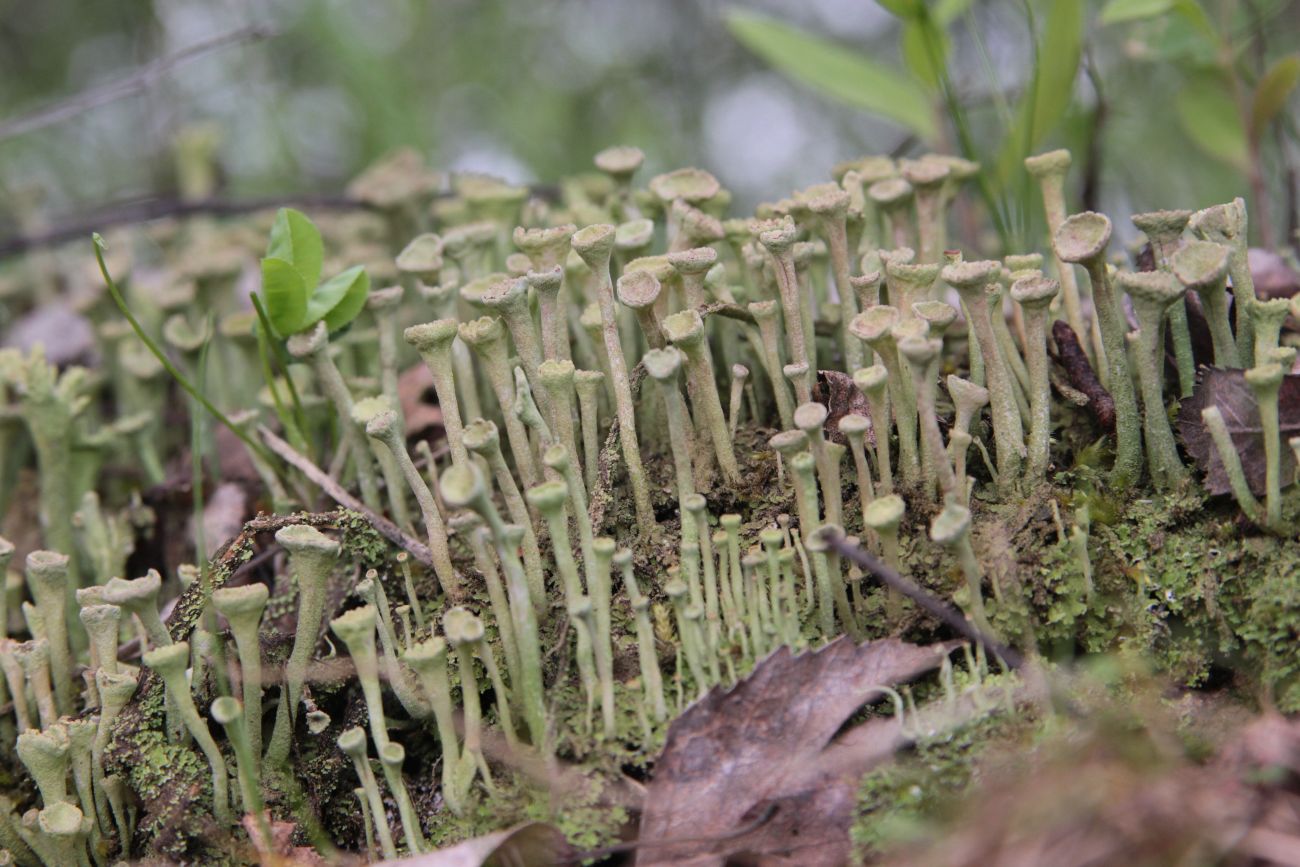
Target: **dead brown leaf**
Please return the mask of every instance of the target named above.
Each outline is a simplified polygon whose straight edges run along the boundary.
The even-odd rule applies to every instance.
[[[475,838],[456,845],[412,857],[381,862],[379,867],[546,867],[569,860],[574,853],[561,832],[552,825],[536,822],[530,822],[502,831]]]
[[[857,413],[871,419],[869,405],[865,396],[856,386],[851,376],[839,371],[829,370],[819,370],[812,390],[813,400],[827,406],[828,413],[823,425],[827,437],[841,444],[847,444],[847,440],[839,430],[839,422],[845,415]],[[874,428],[868,428],[866,439],[868,444],[874,444],[875,440]]]
[[[435,404],[425,400],[426,395],[433,395],[433,377],[425,364],[421,363],[407,369],[400,374],[398,385],[398,394],[406,426],[406,436],[413,437],[428,433],[431,429],[441,429],[443,422],[442,410]]]
[[[1178,417],[1179,434],[1186,448],[1206,476],[1205,484],[1209,492],[1218,496],[1231,491],[1225,469],[1212,440],[1201,419],[1202,410],[1212,405],[1218,405],[1237,450],[1250,488],[1257,495],[1264,495],[1266,478],[1265,448],[1257,402],[1240,369],[1203,368],[1192,396],[1183,402]],[[1279,397],[1279,423],[1282,443],[1280,467],[1283,481],[1293,479],[1295,460],[1292,451],[1286,447],[1286,439],[1300,434],[1300,375],[1286,375],[1283,380]]]
[[[1300,292],[1300,275],[1290,267],[1285,258],[1273,251],[1259,248],[1251,248],[1248,252],[1249,266],[1257,297],[1262,299],[1289,298]]]
[[[751,675],[730,689],[716,688],[685,711],[671,726],[646,797],[637,865],[719,865],[728,857],[748,864],[816,866],[845,864],[850,852],[849,830],[860,776],[894,752],[905,740],[894,718],[878,718],[837,736],[845,722],[867,701],[883,697],[877,688],[907,681],[938,666],[954,645],[917,646],[891,639],[857,645],[845,636],[820,649],[795,656],[784,646],[759,664]]]

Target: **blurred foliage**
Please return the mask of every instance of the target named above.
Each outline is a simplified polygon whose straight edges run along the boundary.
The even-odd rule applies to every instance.
[[[1187,181],[1186,142],[1218,163],[1216,176],[1228,185],[1248,183],[1255,212],[1282,224],[1258,232],[1263,244],[1289,237],[1296,227],[1295,153],[1300,137],[1288,108],[1300,79],[1300,54],[1293,53],[1298,26],[1296,4],[1279,0],[1117,0],[1091,4],[1078,0],[1023,0],[1006,4],[988,3],[980,13],[969,0],[879,0],[900,22],[902,63],[892,64],[873,53],[850,53],[841,43],[738,9],[728,12],[728,25],[739,40],[778,69],[832,97],[896,120],[936,150],[954,150],[985,165],[985,199],[1000,225],[1016,227],[1015,241],[1001,228],[1003,247],[1028,242],[1033,195],[1020,168],[1023,158],[1050,145],[1064,145],[1084,159],[1085,184],[1094,187],[1102,172],[1115,165],[1127,175],[1136,161],[1147,172],[1161,154],[1178,153],[1155,173],[1181,183]],[[1126,126],[1143,115],[1150,119],[1141,149],[1111,130],[1111,120]],[[942,119],[922,122],[916,88],[929,93],[928,103]],[[970,81],[982,74],[988,100],[972,100]],[[1019,20],[1000,20],[989,10],[1000,5],[1020,11]],[[999,68],[989,46],[1018,47]],[[891,88],[888,83],[909,72],[912,81]],[[1149,201],[1137,200],[1133,208],[1154,207]],[[1270,148],[1267,135],[1276,127],[1277,137]],[[1165,114],[1171,101],[1175,117]]]
[[[1026,152],[1070,146],[1078,163],[1074,201],[1121,213],[1158,207],[1192,207],[1267,190],[1267,214],[1279,224],[1289,212],[1297,136],[1293,107],[1300,70],[1300,4],[1293,0],[815,0],[798,4],[769,0],[645,3],[634,0],[392,0],[366,5],[337,0],[274,0],[264,5],[183,0],[100,0],[92,4],[0,0],[0,121],[71,98],[202,40],[257,22],[273,28],[273,37],[220,50],[169,71],[140,92],[31,133],[0,139],[0,235],[31,222],[33,212],[63,216],[91,203],[174,193],[194,184],[177,169],[176,143],[200,141],[213,149],[220,190],[231,196],[337,191],[368,162],[402,144],[417,147],[434,166],[491,171],[515,181],[549,180],[588,168],[591,155],[611,143],[634,142],[647,152],[650,171],[697,163],[716,173],[749,206],[767,190],[817,181],[817,166],[871,152],[963,151],[985,165],[986,202],[1014,245],[1036,236],[1039,216],[1018,162]]]

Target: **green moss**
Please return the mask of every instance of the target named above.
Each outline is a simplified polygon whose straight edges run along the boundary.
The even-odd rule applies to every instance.
[[[937,738],[920,741],[911,752],[863,776],[858,793],[858,815],[850,833],[859,860],[866,860],[896,845],[919,838],[945,815],[946,810],[964,795],[978,779],[979,759],[993,746],[1022,736],[1033,726],[1029,721],[994,715],[980,717]]]

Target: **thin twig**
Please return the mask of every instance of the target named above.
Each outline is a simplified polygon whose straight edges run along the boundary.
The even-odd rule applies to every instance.
[[[393,523],[370,509],[352,495],[312,461],[298,452],[290,445],[265,426],[259,425],[258,432],[268,448],[285,461],[300,471],[338,504],[363,516],[377,532],[394,544],[402,548],[423,565],[432,568],[433,564],[430,550],[427,546],[405,533]]]
[[[991,656],[1000,658],[1009,668],[1018,669],[1023,665],[1023,659],[1017,651],[977,627],[969,621],[957,610],[899,574],[860,547],[845,540],[828,534],[825,539],[831,548],[874,576],[890,588],[912,600],[920,607],[960,635],[981,646]]]
[[[257,41],[273,36],[273,31],[261,25],[250,25],[194,44],[149,62],[127,76],[11,119],[0,124],[0,140],[16,137],[66,120],[88,111],[141,91],[173,69],[212,51],[240,43]]]

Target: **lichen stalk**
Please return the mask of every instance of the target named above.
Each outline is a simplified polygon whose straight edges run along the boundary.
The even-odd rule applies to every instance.
[[[1048,359],[1046,349],[1046,333],[1049,308],[1059,291],[1058,281],[1040,276],[1028,275],[1016,281],[1011,287],[1010,294],[1023,312],[1026,352],[1030,381],[1030,426],[1028,446],[1028,473],[1036,480],[1043,479],[1050,461],[1051,399]],[[959,484],[964,486],[964,470],[958,477]],[[964,469],[965,448],[961,448],[962,464]]]
[[[316,374],[317,380],[326,397],[333,405],[342,422],[340,426],[340,435],[352,460],[362,492],[362,499],[369,508],[379,510],[381,506],[371,453],[359,429],[352,421],[353,400],[350,392],[330,353],[327,328],[322,320],[310,331],[292,335],[287,344],[290,354],[311,364]]]
[[[73,693],[71,649],[67,627],[66,608],[69,594],[68,590],[70,561],[68,556],[52,551],[33,551],[27,555],[25,573],[28,586],[41,617],[49,647],[50,670],[57,708],[60,714],[72,714],[75,710]]]
[[[443,473],[441,486],[448,505],[454,508],[470,508],[484,520],[490,531],[505,574],[519,652],[522,676],[518,691],[532,744],[545,755],[550,755],[550,749],[537,622],[522,564],[515,551],[508,543],[507,526],[501,519],[487,494],[482,477],[476,466],[468,465],[462,467],[450,467]]]
[[[898,459],[899,473],[905,483],[914,484],[920,477],[920,464],[917,441],[917,415],[910,375],[903,369],[891,331],[900,318],[897,309],[888,305],[879,305],[857,316],[851,326],[854,334],[874,350],[887,374],[883,379],[889,394],[888,403],[897,429],[899,454]],[[876,418],[873,405],[873,423],[878,424],[877,431],[887,432],[887,425],[880,425]],[[888,462],[881,460],[882,478]],[[877,448],[885,437],[877,436]],[[889,415],[882,413],[882,417],[887,419]]]
[[[186,728],[206,757],[211,768],[215,816],[220,823],[229,824],[232,819],[229,803],[227,768],[223,757],[205,722],[195,706],[185,672],[190,657],[189,644],[183,641],[152,649],[142,659],[144,664],[158,673],[174,703]]]
[[[243,699],[242,707],[253,709],[246,717],[241,708],[239,714],[245,730],[244,740],[249,750],[248,759],[237,755],[242,775],[246,763],[248,773],[259,779],[262,742],[262,672],[260,638],[261,621],[269,596],[268,587],[261,582],[237,587],[223,587],[213,591],[212,602],[217,611],[227,619],[235,643],[240,665]],[[248,812],[255,812],[252,807],[247,807]]]
[[[786,383],[783,377],[778,329],[778,310],[776,300],[749,303],[747,308],[757,322],[761,340],[757,348],[763,359],[763,365],[768,374],[769,383],[773,392],[782,428],[787,429],[793,427],[793,414],[794,406]]]
[[[1208,241],[1192,241],[1185,245],[1170,258],[1171,272],[1190,290],[1194,290],[1200,299],[1211,335],[1215,364],[1222,367],[1241,368],[1243,355],[1229,320],[1227,289],[1228,264],[1231,252],[1228,246]]]
[[[1126,325],[1119,297],[1112,287],[1105,260],[1105,250],[1111,234],[1111,221],[1103,215],[1086,212],[1073,215],[1058,227],[1053,240],[1054,250],[1062,261],[1083,265],[1089,274],[1108,372],[1107,385],[1115,402],[1116,424],[1116,455],[1111,481],[1122,491],[1139,481],[1143,465],[1141,426],[1131,375],[1129,371],[1125,337]]]
[[[469,451],[483,459],[497,485],[511,519],[520,529],[522,536],[523,562],[530,592],[539,617],[545,617],[546,605],[542,559],[533,520],[518,486],[501,450],[499,433],[494,423],[484,419],[476,419],[464,429],[464,444]]]
[[[1201,417],[1211,437],[1225,470],[1233,495],[1242,511],[1252,522],[1262,525],[1265,519],[1265,511],[1253,494],[1247,481],[1236,446],[1227,427],[1220,408],[1212,405],[1202,410]]]
[[[997,262],[964,262],[944,267],[942,279],[957,290],[971,320],[969,324],[976,336],[984,362],[990,395],[999,480],[1004,488],[1012,484],[1017,477],[1025,450],[1023,429],[1009,369],[1003,362],[992,324],[987,292],[988,285],[1001,270]]]
[[[1283,530],[1281,506],[1281,443],[1279,423],[1279,394],[1284,374],[1282,366],[1276,363],[1268,363],[1246,370],[1245,380],[1254,393],[1257,401],[1266,458],[1265,507],[1265,518],[1268,528],[1279,532]]]
[[[663,690],[662,679],[655,643],[655,636],[649,613],[650,602],[641,592],[634,574],[632,552],[625,547],[614,552],[613,564],[619,568],[629,601],[635,615],[639,669],[645,702],[649,707],[652,718],[657,722],[662,722],[668,717],[667,706]]]
[[[1144,408],[1143,418],[1144,436],[1152,477],[1158,488],[1168,490],[1185,482],[1190,477],[1181,461],[1165,407],[1162,387],[1164,364],[1164,354],[1161,346],[1166,314],[1170,306],[1181,305],[1186,290],[1173,275],[1165,271],[1147,272],[1119,272],[1117,282],[1130,296],[1139,327],[1138,331],[1127,336],[1137,349],[1134,359],[1138,372]]]
[[[1167,272],[1170,268],[1170,259],[1177,249],[1192,212],[1187,210],[1164,210],[1132,215],[1132,222],[1148,237],[1157,267]],[[1171,306],[1167,315],[1174,351],[1179,383],[1179,396],[1184,399],[1192,394],[1195,384],[1195,363],[1192,351],[1192,343],[1185,304],[1180,302]]]
[[[1024,164],[1031,176],[1038,180],[1045,213],[1049,238],[1054,238],[1060,226],[1066,219],[1068,211],[1065,200],[1064,181],[1072,160],[1069,150],[1061,149],[1025,158]],[[1070,264],[1063,260],[1054,250],[1053,254],[1061,287],[1067,322],[1080,338],[1089,333],[1083,318],[1081,300],[1076,274]]]
[[[726,419],[723,413],[715,379],[706,354],[703,321],[698,312],[692,309],[672,314],[663,321],[663,329],[668,340],[684,354],[687,379],[693,410],[702,416],[720,469],[725,480],[731,483],[739,482],[740,473]]]
[[[370,812],[374,818],[381,849],[386,859],[395,859],[397,854],[387,816],[369,760],[364,732],[360,727],[353,727],[344,731],[337,740],[340,749],[351,758],[355,771],[370,804]]]
[[[458,326],[458,335],[478,356],[501,410],[512,455],[522,484],[527,488],[540,480],[525,425],[512,411],[515,399],[514,376],[509,361],[504,329],[499,318],[484,317]]]
[[[434,497],[407,451],[398,415],[393,410],[385,410],[372,416],[366,426],[366,434],[382,444],[393,457],[407,485],[414,494],[422,517],[435,574],[444,593],[456,600],[464,593],[451,560],[446,528]],[[462,431],[460,448],[464,448]]]
[[[1244,199],[1237,197],[1232,202],[1218,205],[1195,212],[1189,220],[1189,229],[1202,240],[1227,245],[1230,251],[1227,264],[1227,271],[1232,283],[1235,305],[1236,344],[1243,360],[1256,359],[1253,323],[1249,311],[1257,299],[1248,254],[1248,216]]]
[[[597,277],[596,293],[602,322],[602,333],[620,427],[619,436],[633,497],[638,523],[644,533],[656,526],[649,496],[649,489],[641,459],[635,423],[635,410],[624,355],[619,337],[609,263],[615,228],[607,225],[595,225],[582,230],[573,236],[573,248]]]
[[[969,534],[971,516],[968,508],[950,502],[931,523],[930,532],[931,540],[947,548],[956,556],[966,580],[968,601],[967,606],[969,618],[982,630],[989,634],[993,634],[985,613],[981,587],[982,571],[971,545]]]
[[[463,426],[456,386],[457,376],[453,362],[453,343],[458,334],[458,324],[456,320],[447,318],[406,328],[403,333],[404,340],[416,349],[431,374],[443,418],[446,439],[454,464],[462,464],[469,459],[462,441]],[[472,388],[472,383],[464,383],[467,390]]]

